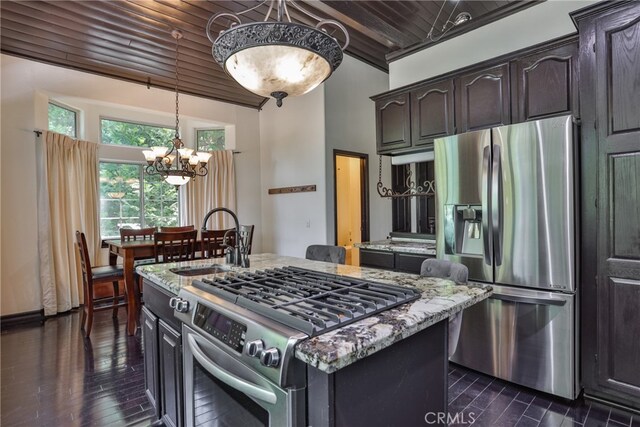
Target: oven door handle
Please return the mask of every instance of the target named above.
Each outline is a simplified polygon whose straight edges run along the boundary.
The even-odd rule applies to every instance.
[[[193,355],[200,364],[212,375],[229,386],[251,397],[274,405],[277,401],[277,397],[273,391],[264,389],[252,383],[237,377],[218,366],[208,358],[200,348],[195,335],[188,334],[188,344]]]

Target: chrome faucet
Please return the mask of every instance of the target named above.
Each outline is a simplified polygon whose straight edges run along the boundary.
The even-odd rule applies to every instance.
[[[244,241],[240,235],[240,225],[236,214],[232,210],[222,207],[216,208],[209,211],[205,216],[201,230],[206,231],[207,230],[206,225],[210,216],[217,212],[225,212],[232,216],[235,224],[235,229],[236,241],[235,245],[226,245],[227,237],[228,233],[233,232],[233,230],[228,230],[223,237],[224,244],[227,246],[225,250],[226,258],[227,263],[245,268],[249,268],[250,264],[248,254],[248,249]]]

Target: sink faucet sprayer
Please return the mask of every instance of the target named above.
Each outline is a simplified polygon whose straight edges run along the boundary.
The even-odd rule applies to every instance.
[[[232,216],[235,224],[236,243],[235,246],[226,244],[228,233],[235,231],[232,230],[228,230],[223,237],[223,246],[226,246],[225,253],[226,262],[233,265],[245,268],[249,268],[250,262],[249,263],[248,250],[246,244],[240,235],[240,225],[236,214],[228,208],[220,207],[211,210],[207,213],[203,221],[201,231],[207,231],[206,225],[210,216],[217,212],[225,212]]]

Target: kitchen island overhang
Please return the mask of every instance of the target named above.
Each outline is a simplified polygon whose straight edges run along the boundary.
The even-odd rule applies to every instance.
[[[306,424],[317,425],[342,425],[359,421],[372,421],[416,422],[431,411],[446,411],[447,351],[447,318],[461,310],[491,296],[492,288],[478,285],[456,285],[451,281],[400,273],[319,262],[270,254],[251,255],[251,271],[292,266],[333,274],[420,289],[421,297],[414,301],[373,315],[338,329],[298,342],[295,349],[295,358],[307,365]],[[222,264],[222,260],[201,260],[184,263],[151,265],[138,268],[138,273],[149,283],[159,288],[167,295],[177,295],[181,288],[190,285],[193,280],[216,276],[182,276],[172,273],[171,269],[188,267],[197,268],[214,264]],[[238,271],[238,267],[224,266],[226,270]]]

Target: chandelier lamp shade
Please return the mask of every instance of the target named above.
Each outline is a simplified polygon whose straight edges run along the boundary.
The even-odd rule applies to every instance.
[[[265,0],[256,6],[237,13],[220,12],[214,15],[209,19],[207,26],[207,36],[213,44],[212,53],[214,60],[235,80],[243,87],[258,95],[275,98],[279,107],[286,96],[301,96],[314,89],[331,75],[343,60],[343,50],[349,45],[349,36],[345,27],[335,20],[323,19],[307,11],[292,0]],[[264,20],[260,22],[243,23],[241,15],[268,3],[269,7]],[[288,5],[316,21],[315,27],[292,22],[288,10]],[[214,22],[224,18],[230,21],[230,27],[221,31],[216,38],[212,35]],[[345,41],[342,46],[327,30],[342,31]],[[268,21],[274,10],[276,15],[276,21]]]
[[[171,147],[163,146],[155,146],[148,150],[143,150],[147,165],[144,171],[149,175],[157,175],[165,179],[167,183],[177,186],[185,184],[197,176],[204,176],[208,174],[207,164],[212,154],[205,152],[195,152],[190,148],[186,148],[180,137],[179,128],[179,94],[178,90],[179,80],[178,55],[179,51],[179,41],[183,36],[179,30],[174,30],[170,33],[176,41],[175,70],[176,68],[175,89],[175,104],[176,110],[175,133],[174,138],[171,142]]]

